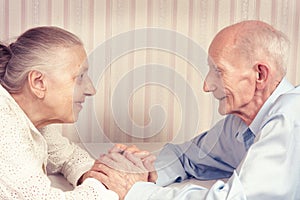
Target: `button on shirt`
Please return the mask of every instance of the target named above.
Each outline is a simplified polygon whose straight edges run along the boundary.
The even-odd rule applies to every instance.
[[[296,89],[284,78],[272,94],[264,104],[249,127],[239,118],[233,115],[229,115],[219,122],[211,129],[188,142],[179,145],[167,144],[163,149],[158,157],[156,168],[158,172],[158,177],[157,184],[140,182],[135,184],[129,192],[126,199],[231,199],[261,199],[265,200],[284,199],[300,199],[299,185],[300,161],[296,154],[300,154],[299,134],[300,110],[300,89]],[[215,179],[230,178],[228,182],[218,181],[208,190],[202,187],[194,185],[188,185],[180,189],[161,187],[177,181],[180,181],[192,177],[203,180]],[[254,143],[248,150],[244,143],[244,133],[250,130],[255,137]],[[281,95],[294,89],[298,96],[298,103],[296,100],[291,103],[290,98],[277,98]]]
[[[255,138],[255,136],[249,128],[247,130],[243,135],[244,143],[246,151],[247,150],[248,150],[253,143]]]

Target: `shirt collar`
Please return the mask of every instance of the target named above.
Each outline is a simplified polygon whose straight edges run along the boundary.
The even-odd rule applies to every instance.
[[[242,121],[242,122],[239,127],[237,133],[238,133],[236,136],[239,141],[243,141],[243,132],[244,134],[247,130],[249,128],[256,137],[259,132],[261,127],[261,123],[263,119],[276,99],[281,95],[293,89],[294,87],[291,83],[290,84],[286,78],[283,78],[279,85],[277,87],[263,105],[250,125],[248,127],[239,117],[238,119]]]

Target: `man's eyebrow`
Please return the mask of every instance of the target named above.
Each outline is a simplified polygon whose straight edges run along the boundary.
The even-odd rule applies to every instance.
[[[212,59],[207,59],[207,64],[211,66],[215,66],[215,64]]]
[[[218,66],[213,62],[209,61],[208,64],[209,67],[212,68],[218,68]]]

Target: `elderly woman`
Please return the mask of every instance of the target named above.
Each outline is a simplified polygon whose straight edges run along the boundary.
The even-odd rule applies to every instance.
[[[88,67],[86,60],[86,53],[79,38],[69,32],[56,27],[38,27],[29,30],[18,37],[16,41],[8,46],[0,45],[0,146],[0,195],[1,199],[118,199],[117,194],[105,188],[95,177],[99,176],[97,166],[87,152],[72,144],[53,127],[48,125],[55,123],[73,123],[77,119],[86,96],[95,95],[95,90],[87,73]],[[74,191],[67,192],[51,187],[51,183],[47,176],[47,172],[52,173],[61,172],[75,187]]]

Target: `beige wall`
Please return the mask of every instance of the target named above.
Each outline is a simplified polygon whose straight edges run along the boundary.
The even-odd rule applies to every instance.
[[[113,52],[121,47],[131,45],[124,41],[115,46],[106,46],[105,53],[109,66],[100,77],[102,68],[97,68],[97,62],[91,69],[98,92],[92,102],[88,103],[77,126],[80,130],[79,135],[81,139],[91,142],[97,141],[128,142],[165,142],[170,141],[179,142],[188,139],[210,127],[219,117],[216,113],[215,103],[210,95],[204,94],[202,90],[204,71],[197,66],[193,66],[188,58],[177,54],[176,48],[180,48],[186,44],[185,52],[189,55],[194,54],[189,44],[181,40],[175,43],[171,40],[166,42],[175,50],[170,52],[163,49],[153,48],[132,49],[116,58],[112,56]],[[223,27],[242,20],[251,19],[260,19],[273,25],[288,35],[291,40],[292,46],[287,75],[288,79],[295,84],[300,84],[300,60],[298,56],[300,51],[299,30],[300,1],[296,0],[0,0],[0,40],[6,42],[13,39],[28,28],[41,25],[53,25],[63,27],[77,34],[83,41],[88,53],[93,53],[113,36],[126,33],[132,30],[150,27],[162,28],[175,33],[184,35],[206,51],[213,36]],[[125,82],[126,88],[117,100],[113,101],[115,92],[124,77],[128,76],[132,69],[134,75]],[[151,64],[167,66],[169,70],[177,74],[169,72],[165,75],[151,69]],[[159,77],[171,84],[172,88],[165,87],[161,84],[151,82],[153,77]],[[149,118],[151,108],[155,105],[160,105],[164,112],[152,113],[152,122]],[[67,125],[63,130],[65,134],[70,134],[76,130]],[[136,70],[139,66],[149,66],[145,72],[141,73]],[[137,88],[136,80],[144,80],[145,85]],[[188,92],[188,86],[192,87],[193,95]],[[194,100],[197,102],[197,108],[191,106]],[[163,35],[158,41],[165,42]],[[177,76],[181,77],[184,81],[178,81]],[[117,112],[113,113],[111,108],[116,108]],[[136,43],[133,38],[129,43]],[[128,111],[130,117],[125,118]],[[102,128],[104,135],[99,133]],[[150,40],[146,35],[145,40]],[[130,99],[124,99],[127,95]],[[155,46],[160,47],[161,43]],[[192,127],[197,124],[196,128]]]

